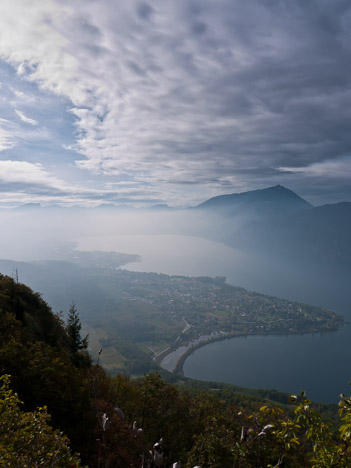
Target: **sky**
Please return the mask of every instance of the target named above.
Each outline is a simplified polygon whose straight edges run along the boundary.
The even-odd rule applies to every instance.
[[[142,206],[166,203],[173,207],[194,205],[216,195],[254,190],[280,184],[293,190],[313,204],[333,203],[351,199],[351,3],[346,0],[76,0],[0,0],[0,207],[10,207],[28,203],[93,206],[103,203]]]

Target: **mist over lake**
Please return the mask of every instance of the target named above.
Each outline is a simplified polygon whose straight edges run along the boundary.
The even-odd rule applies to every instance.
[[[196,209],[155,211],[106,209],[95,210],[29,207],[2,213],[0,257],[16,260],[72,262],[77,251],[118,252],[135,256],[132,262],[118,262],[116,267],[138,272],[157,272],[171,275],[225,277],[227,283],[261,293],[328,309],[343,315],[346,321],[351,320],[350,264],[349,260],[350,204],[337,204],[314,208],[292,192],[279,185],[265,190],[214,198]],[[256,337],[228,340],[198,350],[185,363],[185,375],[202,379],[221,380],[244,386],[267,387],[288,391],[304,389],[316,400],[336,401],[340,392],[348,393],[348,382],[351,372],[347,359],[350,350],[349,329],[347,323],[342,330],[323,336]],[[101,314],[108,303],[106,295],[95,284],[96,291],[86,285],[84,289],[77,275],[71,270],[72,280],[67,286],[70,295],[57,295],[54,284],[35,278],[24,267],[20,269],[20,279],[44,294],[44,298],[59,310],[66,309],[73,298],[82,304],[82,318],[94,315],[97,309]],[[311,373],[310,368],[317,370],[322,365],[321,371]],[[13,265],[6,274],[13,274]]]
[[[227,246],[221,243],[195,236],[163,234],[157,235],[130,235],[89,236],[76,238],[77,248],[83,250],[119,251],[142,256],[141,261],[131,263],[123,267],[134,271],[157,272],[173,275],[200,276],[225,276],[228,283],[243,287],[263,293],[333,309],[351,319],[351,309],[350,305],[351,294],[348,290],[349,281],[348,270],[334,269],[329,264],[327,269],[324,265],[289,261],[288,265],[285,259],[244,251]]]

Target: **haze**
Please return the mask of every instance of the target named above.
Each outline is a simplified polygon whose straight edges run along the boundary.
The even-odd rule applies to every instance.
[[[269,245],[262,227],[273,223],[272,218],[260,223],[257,216],[244,210],[230,216],[227,211],[193,209],[176,211],[160,210],[76,209],[25,207],[20,209],[2,212],[0,233],[2,241],[0,247],[0,258],[21,261],[56,260],[71,261],[74,249],[86,251],[112,251],[137,255],[142,257],[126,267],[133,271],[153,271],[171,274],[198,276],[225,276],[230,283],[267,293],[324,306],[346,310],[349,297],[345,283],[348,277],[349,261],[345,252],[343,258],[331,258],[310,252],[310,244],[305,245],[302,236],[298,243],[289,243],[283,252],[277,244]],[[256,226],[258,235],[262,237],[262,243],[244,244],[239,234],[244,230],[244,237],[251,226]],[[346,247],[338,244],[337,248],[346,250],[348,241]],[[24,279],[30,282],[30,277]]]

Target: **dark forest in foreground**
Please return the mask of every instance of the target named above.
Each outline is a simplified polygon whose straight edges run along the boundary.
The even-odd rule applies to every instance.
[[[229,467],[284,466],[288,467],[329,466],[348,467],[351,463],[350,443],[351,433],[351,400],[342,396],[339,421],[335,407],[328,405],[317,405],[324,418],[304,395],[291,397],[290,403],[282,404],[232,391],[228,388],[201,390],[196,384],[188,385],[185,380],[174,386],[166,382],[156,373],[134,381],[126,375],[110,376],[97,364],[93,365],[85,349],[87,343],[80,333],[80,324],[77,312],[72,305],[67,323],[54,314],[38,293],[6,276],[0,276],[0,372],[12,376],[2,378],[0,406],[0,458],[6,466],[76,466],[167,467],[178,461],[184,467]],[[328,413],[335,425],[330,425],[324,420]],[[71,455],[66,436],[69,436],[71,451],[81,455]],[[18,395],[11,393],[11,387]]]

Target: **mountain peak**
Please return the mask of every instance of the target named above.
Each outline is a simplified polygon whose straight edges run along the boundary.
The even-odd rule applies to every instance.
[[[231,214],[254,214],[275,216],[300,211],[305,209],[312,208],[312,205],[291,190],[281,185],[277,185],[268,188],[245,192],[240,193],[236,193],[214,197],[197,206],[198,209],[214,209],[228,212]]]

